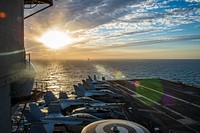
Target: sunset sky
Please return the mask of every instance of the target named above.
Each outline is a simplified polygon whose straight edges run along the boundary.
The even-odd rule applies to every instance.
[[[200,0],[119,0],[58,0],[54,2],[54,6],[49,8],[44,11],[25,20],[25,46],[27,51],[31,53],[31,57],[37,59],[53,59],[57,58],[62,59],[88,59],[86,58],[95,59],[200,59]],[[46,46],[40,41],[41,37],[46,33],[52,31],[58,31],[64,33],[66,36],[66,45],[58,49],[53,49]],[[37,7],[32,10],[25,10],[25,16],[41,8],[39,4]]]

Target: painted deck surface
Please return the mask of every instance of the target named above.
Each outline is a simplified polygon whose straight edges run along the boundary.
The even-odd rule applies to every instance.
[[[162,132],[199,132],[200,130],[200,88],[185,85],[181,83],[177,83],[161,79],[138,79],[140,80],[134,79],[136,80],[119,80],[109,81],[114,89],[120,90],[122,94],[127,98],[125,98],[126,104],[122,108],[126,114],[127,119],[138,123],[144,126],[151,131],[159,130]]]

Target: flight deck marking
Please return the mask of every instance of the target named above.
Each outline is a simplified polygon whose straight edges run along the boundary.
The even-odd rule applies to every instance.
[[[169,87],[166,88],[174,91],[181,92],[181,93],[190,95],[200,98],[200,96],[199,96],[195,94],[194,93],[196,92],[188,91],[182,91],[178,89],[174,89]]]
[[[188,117],[181,114],[165,106],[164,106],[161,104],[151,99],[140,94],[125,87],[120,85],[121,84],[116,84],[119,86],[127,90],[140,96],[155,104],[159,106],[161,106],[166,109],[178,115],[179,115],[184,118],[188,118]]]
[[[186,119],[189,119],[196,123],[198,123],[198,125],[200,125],[199,122],[196,121],[184,115],[169,108],[165,106],[161,105],[161,104],[146,97],[142,95],[137,93],[138,92],[133,91],[128,88],[121,85],[117,83],[114,84],[129,91],[130,92],[137,94],[150,101],[157,105],[162,107],[167,110],[172,112],[173,113],[174,113]],[[174,118],[169,115],[168,116],[165,112],[165,115],[178,122],[179,123],[180,123],[192,130],[198,133],[198,131],[192,128],[187,125],[185,125],[178,120]],[[126,91],[126,94],[130,95],[132,97],[137,99],[138,98],[134,97],[128,93]],[[151,108],[153,108],[159,111],[161,110],[159,110],[154,107]]]
[[[137,85],[145,88],[158,93],[164,95],[175,99],[185,103],[189,104],[198,108],[200,108],[200,105],[195,104],[190,102],[176,97],[162,92],[158,91],[148,87],[138,84]],[[130,89],[129,88],[129,90],[130,90]],[[137,93],[136,92],[136,94],[137,94]]]

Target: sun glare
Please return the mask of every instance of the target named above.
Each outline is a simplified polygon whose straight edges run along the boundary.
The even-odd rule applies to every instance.
[[[49,31],[45,33],[40,37],[42,38],[38,38],[40,39],[38,40],[46,46],[52,49],[58,49],[63,47],[71,43],[72,43],[72,39],[66,34],[64,32],[58,31]]]

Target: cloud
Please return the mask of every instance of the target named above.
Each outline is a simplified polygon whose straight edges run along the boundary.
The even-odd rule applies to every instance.
[[[184,0],[187,2],[200,2],[200,0]]]
[[[166,43],[180,41],[196,40],[200,39],[200,35],[189,35],[185,36],[178,36],[174,37],[162,38],[156,38],[148,40],[141,41],[137,41],[128,43],[125,45],[123,46],[136,46],[140,45],[138,46],[145,45],[149,45],[161,43]]]
[[[147,30],[150,28],[158,29],[159,28],[164,30],[164,28],[176,26],[183,24],[187,24],[195,22],[200,22],[200,15],[199,17],[200,9],[195,6],[189,6],[184,8],[174,7],[169,7],[166,2],[158,2],[155,0],[147,1],[149,0],[66,0],[59,0],[54,6],[33,17],[37,20],[41,22],[37,25],[42,25],[47,28],[57,23],[54,21],[59,21],[62,28],[73,31],[80,30],[92,30],[96,28],[102,29],[102,27],[107,28],[111,26],[112,23],[113,29],[122,28],[127,32],[131,32],[131,30],[135,29],[143,31],[143,30]]]
[[[135,46],[150,45],[166,43],[181,41],[189,41],[198,40],[200,39],[200,35],[198,34],[199,35],[195,35],[179,36],[171,37],[155,38],[143,40],[135,40],[131,42],[127,42],[115,43],[106,45],[96,46],[84,47],[88,50],[94,51],[98,50],[111,49],[115,48],[130,47]]]
[[[188,35],[191,31],[199,29],[199,24],[192,27],[183,28],[178,26],[186,26],[190,24],[199,23],[200,21],[200,17],[199,0],[187,0],[183,1],[173,0],[162,1],[152,0],[60,0],[55,2],[54,6],[32,17],[25,21],[25,34],[27,46],[29,46],[29,41],[27,40],[32,38],[30,46],[35,43],[37,46],[42,45],[37,43],[34,39],[50,29],[56,27],[64,31],[68,31],[71,36],[75,38],[85,38],[67,47],[73,50],[81,52],[81,48],[87,51],[91,51],[125,47],[156,44],[161,43],[166,43],[178,41],[191,40],[195,40],[199,39],[199,32],[192,33],[198,35]],[[36,47],[34,51],[38,51]],[[173,35],[175,37],[168,37]],[[178,35],[176,34],[181,34],[182,36]],[[45,47],[41,48],[45,50]],[[190,31],[186,29],[190,29]]]
[[[73,30],[75,29],[76,30],[80,28],[93,28],[103,24],[109,23],[110,22],[125,15],[130,13],[128,9],[127,10],[127,6],[134,5],[142,2],[144,0],[116,0],[83,0],[85,1],[79,0],[75,0],[66,3],[68,8],[68,11],[72,14],[70,20],[71,18],[71,21],[66,23],[65,27]]]
[[[127,32],[121,34],[115,35],[111,35],[104,38],[113,38],[125,36],[134,35],[147,33],[154,32],[154,30],[149,30],[151,29],[147,30],[143,30],[139,31]]]

